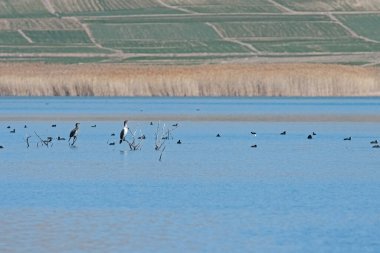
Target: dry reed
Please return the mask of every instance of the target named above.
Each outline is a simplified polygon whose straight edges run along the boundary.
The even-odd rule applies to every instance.
[[[314,64],[228,64],[181,66],[150,66],[118,64],[94,64],[72,65],[36,64],[29,63],[11,64],[0,64],[0,96],[7,96],[376,96],[380,95],[380,69],[351,66]]]

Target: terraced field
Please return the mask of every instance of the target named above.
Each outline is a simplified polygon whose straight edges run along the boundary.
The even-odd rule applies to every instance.
[[[262,62],[326,62],[377,66],[380,62],[380,0],[316,0],[237,0],[232,2],[228,0],[57,0],[0,0],[0,61],[36,61],[69,63],[92,62],[111,62],[194,63],[227,61]]]

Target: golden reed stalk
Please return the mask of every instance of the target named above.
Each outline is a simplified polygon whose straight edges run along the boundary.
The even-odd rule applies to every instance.
[[[105,64],[63,65],[55,64],[12,63],[2,63],[0,67],[0,95],[5,96],[380,96],[380,69],[354,66],[314,64],[235,64],[163,66],[151,65]]]

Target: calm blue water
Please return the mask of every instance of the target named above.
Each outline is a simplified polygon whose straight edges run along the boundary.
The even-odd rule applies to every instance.
[[[0,252],[380,252],[380,149],[372,148],[369,142],[380,138],[380,122],[317,122],[204,121],[179,121],[179,127],[172,131],[172,139],[166,140],[161,162],[159,159],[161,152],[154,150],[154,140],[157,129],[157,120],[152,127],[148,119],[150,115],[225,115],[278,114],[301,115],[307,114],[326,115],[380,115],[380,98],[313,99],[279,98],[274,99],[188,98],[0,98],[0,145],[5,146],[0,151]],[[147,136],[140,151],[130,151],[127,144],[111,146],[107,143],[119,141],[110,133],[120,133],[122,121],[93,120],[81,121],[80,133],[75,147],[69,147],[67,141],[54,141],[51,147],[36,146],[39,140],[34,131],[42,138],[62,136],[66,138],[75,123],[67,120],[57,120],[57,115],[123,115],[146,114],[147,121],[129,121],[130,131]],[[22,115],[50,115],[51,119],[22,122]],[[16,121],[6,120],[6,115],[21,116]],[[177,121],[160,122],[168,128]],[[313,131],[317,133],[311,141],[306,138]],[[31,135],[29,149],[24,139]],[[342,141],[347,136],[352,136],[352,141]],[[279,135],[286,129],[287,135]],[[15,127],[16,133],[9,133]],[[182,144],[175,144],[180,139]]]

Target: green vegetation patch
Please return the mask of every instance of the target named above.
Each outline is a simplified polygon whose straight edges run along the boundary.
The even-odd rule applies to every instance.
[[[90,63],[95,63],[99,62],[108,61],[109,59],[110,58],[100,57],[85,57],[87,58],[81,57],[0,57],[0,62],[33,62],[54,63],[69,64]]]
[[[238,38],[263,37],[299,38],[312,37],[318,38],[323,37],[329,38],[330,37],[340,37],[349,36],[347,31],[337,24],[328,22],[270,22],[272,23],[262,22],[255,23],[249,22],[227,22],[225,23],[219,23],[215,24],[218,29],[225,37]]]
[[[41,1],[37,0],[1,0],[0,3],[0,18],[5,18],[28,17],[47,17],[52,15],[46,10]]]
[[[200,23],[211,22],[215,23],[234,22],[265,22],[269,23],[276,22],[331,22],[331,19],[325,15],[276,15],[278,14],[270,15],[253,15],[243,14],[239,15],[235,14],[211,14],[207,15],[187,16],[186,15],[162,16],[152,16],[130,17],[127,16],[123,17],[80,17],[81,21],[88,24],[137,24],[146,23],[150,24],[159,23],[161,24],[166,23]]]
[[[91,42],[87,35],[84,31],[76,30],[70,30],[66,31],[62,30],[53,30],[49,31],[25,31],[24,32],[27,36],[31,38],[34,43],[43,44],[86,44],[91,43]]]
[[[63,53],[100,53],[105,54],[110,53],[110,50],[103,49],[95,47],[87,47],[65,46],[34,46],[30,45],[32,46],[9,46],[3,47],[5,46],[0,46],[0,53],[58,53],[56,54]]]
[[[24,45],[28,44],[28,43],[24,37],[22,37],[20,33],[16,31],[0,31],[0,45]]]
[[[282,12],[279,9],[272,5],[239,5],[232,4],[228,5],[216,5],[190,6],[186,7],[186,9],[194,12],[201,13],[278,13]]]
[[[170,23],[172,24],[164,23],[154,23],[150,24],[120,24],[110,25],[102,24],[90,25],[91,29],[96,40],[100,42],[115,42],[129,40],[152,40],[165,41],[182,40],[215,40],[220,39],[217,33],[210,27],[205,24],[199,23]]]
[[[343,0],[345,1],[339,0],[277,0],[275,1],[293,10],[300,11],[373,11],[380,10],[380,2],[372,0]]]
[[[312,53],[316,52],[321,53],[348,52],[346,53],[359,52],[375,52],[380,51],[380,44],[378,43],[365,42],[365,41],[357,39],[338,39],[336,40],[308,40],[302,41],[298,40],[288,41],[251,41],[247,40],[243,42],[252,44],[256,48],[261,52],[274,53]]]
[[[50,0],[56,11],[62,15],[72,16],[103,15],[128,15],[151,14],[178,14],[183,12],[175,10],[163,6],[155,0],[93,0],[89,1],[77,0]]]
[[[225,41],[218,40],[204,41],[158,41],[152,40],[150,41],[128,41],[120,43],[113,43],[105,44],[105,46],[110,47],[117,48],[122,50],[127,53],[172,53],[228,53],[232,52],[239,53],[246,53],[250,51],[242,46],[236,43]]]
[[[342,21],[342,22],[353,30],[358,34],[365,37],[375,40],[380,41],[380,14],[370,14],[362,15],[364,14],[357,15],[359,14],[351,15],[353,14],[349,15],[336,15],[338,19]]]

